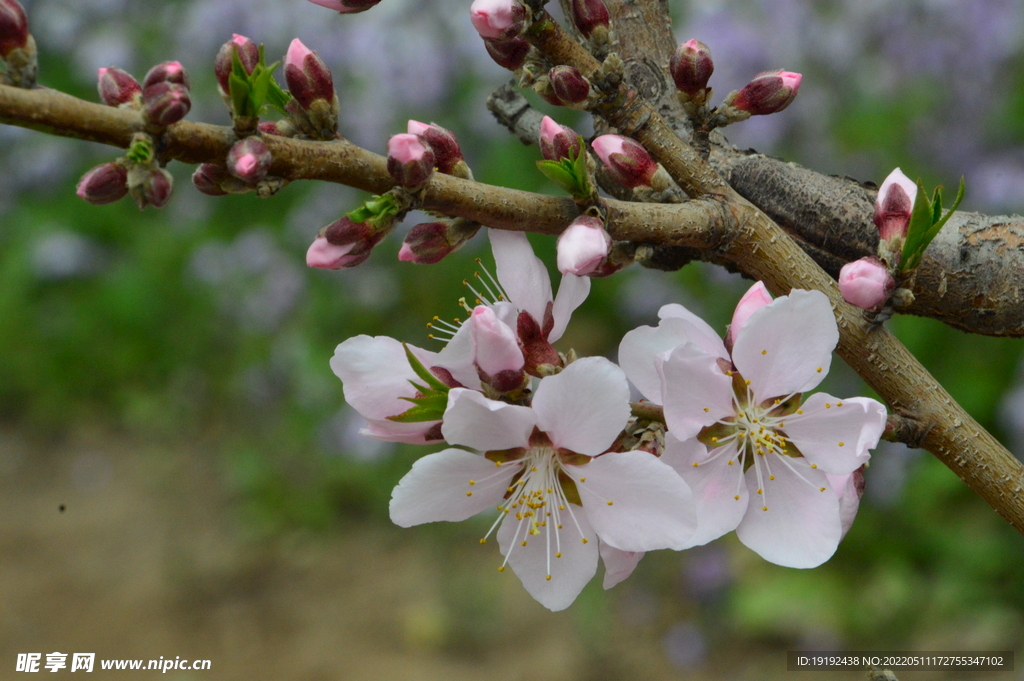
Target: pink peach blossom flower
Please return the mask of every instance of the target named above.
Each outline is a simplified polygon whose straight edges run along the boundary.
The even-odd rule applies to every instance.
[[[605,230],[601,219],[582,215],[575,220],[560,234],[557,243],[557,265],[560,272],[580,276],[585,276],[596,271],[611,251],[612,239]]]
[[[846,264],[842,267],[838,282],[840,291],[844,299],[851,304],[866,310],[875,310],[881,307],[889,297],[895,287],[895,281],[885,266],[877,257],[866,257]]]

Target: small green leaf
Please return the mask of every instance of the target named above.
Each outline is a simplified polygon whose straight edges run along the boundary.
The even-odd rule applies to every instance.
[[[549,179],[565,191],[570,192],[571,188],[575,186],[575,180],[573,171],[565,168],[560,161],[541,160],[536,162],[538,169]]]
[[[387,420],[400,423],[413,423],[442,420],[444,412],[443,408],[439,411],[433,408],[415,406],[401,414],[387,417]]]
[[[918,200],[915,201],[912,218],[903,250],[899,270],[904,271],[913,270],[920,262],[924,251],[946,223],[962,201],[965,191],[965,179],[961,178],[955,200],[950,209],[941,217],[941,191],[936,189],[934,200],[931,205],[921,211],[927,213],[927,222],[919,217],[918,203],[929,203],[921,199],[923,192],[923,185],[919,182]]]
[[[355,209],[345,215],[355,223],[369,222],[379,229],[392,222],[401,209],[398,199],[391,193],[374,196]]]
[[[126,157],[132,162],[145,165],[151,163],[154,157],[155,153],[152,141],[146,136],[140,135],[133,140],[126,153]]]
[[[442,382],[431,372],[422,363],[412,352],[409,348],[407,344],[403,343],[403,347],[408,361],[414,372],[422,379],[434,390],[441,393],[447,394],[449,387]],[[417,389],[426,394],[428,391],[417,386]]]

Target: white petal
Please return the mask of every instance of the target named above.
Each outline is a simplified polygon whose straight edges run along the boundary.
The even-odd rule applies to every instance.
[[[517,329],[518,321],[518,311],[514,305],[507,301],[497,301],[491,304],[491,307],[498,319],[514,330]]]
[[[619,367],[603,357],[587,357],[572,363],[559,374],[543,378],[537,389],[532,403],[540,429],[548,434],[555,446],[594,456],[606,450],[625,426],[630,416],[628,381]]]
[[[661,312],[676,312],[675,308],[690,317],[671,316],[662,320],[658,327],[643,326],[628,332],[620,343],[618,358],[620,364],[629,379],[646,398],[658,404],[663,404],[662,378],[658,368],[665,354],[676,347],[689,342],[712,355],[724,358],[729,358],[721,339],[706,324],[679,305],[665,305]]]
[[[673,303],[662,306],[659,311],[659,318],[665,321],[672,319],[682,320],[686,325],[687,339],[710,354],[725,358],[729,356],[726,350],[721,336],[701,318],[679,304]]]
[[[587,297],[591,287],[591,279],[587,277],[581,277],[566,273],[562,278],[552,309],[552,314],[554,323],[547,340],[551,343],[556,342],[563,335],[572,314]],[[542,324],[543,320],[537,320]]]
[[[453,378],[467,388],[479,390],[481,385],[474,361],[475,349],[470,324],[463,323],[452,338],[436,357],[434,365],[446,369],[451,373]]]
[[[399,397],[414,397],[417,391],[408,381],[412,380],[421,383],[409,363],[401,343],[390,337],[360,335],[349,339],[338,345],[330,363],[332,370],[343,382],[343,389],[346,401],[365,418],[375,420],[403,413],[414,405]],[[434,364],[435,353],[408,345],[414,354],[428,368]]]
[[[622,551],[645,551],[661,549],[679,549],[687,547],[697,525],[694,503],[689,487],[673,469],[648,452],[629,451],[604,454],[583,465],[566,465],[563,470],[575,481],[588,520],[601,540]]]
[[[743,475],[743,467],[737,455],[735,444],[729,443],[727,451],[720,452],[716,449],[709,453],[703,444],[695,439],[680,442],[672,438],[667,440],[666,447],[661,460],[675,469],[691,488],[697,513],[697,528],[687,547],[703,545],[736,529],[747,511],[749,495]],[[711,454],[719,454],[712,461],[705,463]]]
[[[785,465],[778,456],[770,455],[768,459],[775,479],[769,480],[763,465],[764,458],[756,464],[761,467],[764,496],[756,493],[759,484],[754,465],[746,471],[746,479],[750,494],[750,500],[746,514],[735,532],[741,542],[769,561],[786,567],[809,568],[822,564],[834,554],[842,534],[839,512],[839,500],[829,485],[825,473],[810,468],[806,462],[796,459],[789,459],[789,463],[797,469],[802,479]]]
[[[868,461],[871,449],[877,446],[887,420],[885,406],[870,398],[853,398],[842,400],[824,393],[815,393],[801,407],[802,415],[795,414],[787,418],[783,430],[809,461],[828,473],[839,475],[850,473]]]
[[[393,522],[403,527],[438,521],[461,521],[500,503],[510,481],[522,465],[506,464],[499,466],[480,455],[452,448],[417,459],[410,471],[400,481],[393,491],[390,506],[390,515]]]
[[[528,535],[529,520],[517,522],[514,518],[506,517],[497,533],[501,554],[508,556],[508,563],[531,595],[546,608],[555,611],[567,608],[596,573],[599,551],[597,538],[580,507],[570,504],[561,519],[562,529],[558,530],[552,522],[540,529],[540,534]],[[578,525],[568,513],[569,509],[573,511]],[[527,546],[522,546],[522,541],[527,541]]]
[[[815,387],[828,372],[834,348],[838,342],[839,336],[830,301],[819,291],[794,290],[789,295],[778,298],[770,304],[755,311],[737,335],[732,354],[734,364],[745,379],[750,380],[753,393],[758,399],[763,400],[809,390]]]
[[[862,488],[858,490],[857,477],[862,474],[856,473],[838,476],[825,473],[830,485],[839,497],[840,517],[843,538],[852,526],[859,507],[862,492]]]
[[[441,421],[436,421],[409,423],[400,423],[384,419],[379,420],[369,419],[365,428],[359,430],[360,434],[375,440],[386,442],[396,442],[419,445],[436,443],[443,440],[436,438],[427,440],[424,435]]]
[[[686,344],[673,350],[661,367],[664,384],[664,409],[666,422],[670,431],[678,440],[685,440],[696,436],[703,427],[713,424],[719,419],[734,414],[732,379],[724,374],[718,365],[718,358],[708,354],[691,344]]]
[[[449,391],[448,403],[442,426],[442,433],[448,443],[470,447],[481,451],[498,450],[527,446],[537,419],[532,409],[488,399],[478,392],[466,389],[457,388]]]
[[[599,552],[605,568],[605,575],[603,581],[603,588],[608,590],[630,576],[644,555],[644,552],[632,552],[622,551],[611,546],[604,542],[599,542]]]
[[[533,316],[539,325],[543,324],[547,304],[553,300],[549,275],[542,261],[535,256],[525,233],[493,229],[489,229],[488,233],[496,265],[496,275],[499,282],[513,304],[520,310],[524,310]]]

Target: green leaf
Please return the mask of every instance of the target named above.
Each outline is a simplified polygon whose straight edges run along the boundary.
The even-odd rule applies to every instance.
[[[575,180],[573,171],[564,167],[560,161],[541,160],[536,162],[538,169],[549,179],[564,190],[571,193],[571,188],[575,186]]]
[[[131,161],[138,164],[149,164],[153,160],[155,153],[152,141],[144,136],[140,136],[132,141],[131,145],[126,152],[126,157]]]
[[[899,270],[908,271],[918,266],[925,250],[961,203],[965,192],[964,178],[960,179],[957,195],[951,208],[940,218],[942,212],[941,205],[941,191],[937,187],[932,203],[923,198],[924,189],[922,183],[918,180],[918,195],[914,205],[911,221],[903,250]]]
[[[562,158],[557,161],[547,160],[537,161],[537,167],[545,176],[576,199],[588,199],[592,193],[587,170],[586,155],[586,148],[582,137],[578,137],[579,152],[567,158]]]
[[[376,228],[382,228],[394,219],[401,209],[398,199],[391,193],[374,196],[355,209],[346,214],[349,219],[357,223],[370,221]]]
[[[406,343],[402,343],[408,361],[414,372],[422,379],[434,390],[445,394],[449,391],[449,387],[442,382],[431,372],[422,363],[411,351]],[[426,394],[428,392],[417,385],[417,389]]]

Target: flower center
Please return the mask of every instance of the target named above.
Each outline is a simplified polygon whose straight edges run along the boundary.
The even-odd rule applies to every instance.
[[[509,300],[507,295],[497,280],[483,264],[479,257],[475,260],[483,272],[474,272],[473,278],[478,281],[475,285],[465,278],[462,283],[472,292],[476,304],[470,306],[465,296],[458,300],[459,306],[468,314],[472,314],[475,305],[483,305],[493,308],[495,303]],[[432,331],[428,335],[428,339],[437,340],[447,344],[461,327],[463,322],[460,318],[454,318],[452,322],[446,321],[435,315],[426,326]]]
[[[578,494],[574,487],[566,489],[566,480],[570,486],[574,484],[565,474],[558,453],[550,446],[535,446],[528,449],[526,455],[521,461],[522,469],[507,489],[505,500],[497,508],[499,515],[480,543],[484,543],[502,522],[516,522],[516,528],[507,553],[499,571],[503,571],[517,546],[525,548],[535,541],[541,541],[545,543],[547,580],[552,580],[551,561],[562,557],[561,531],[564,524],[572,524],[579,532],[583,543],[588,543],[572,509],[573,501],[578,502]]]

